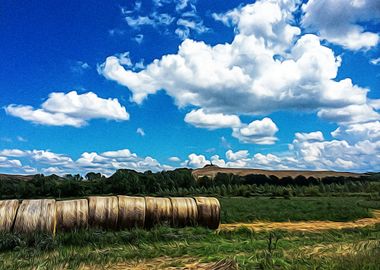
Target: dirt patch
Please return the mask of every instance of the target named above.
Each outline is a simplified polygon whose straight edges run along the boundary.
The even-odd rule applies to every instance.
[[[322,221],[316,221],[294,222],[263,222],[243,223],[221,224],[219,227],[218,231],[233,230],[238,229],[244,227],[256,231],[284,230],[295,231],[304,231],[311,232],[315,231],[337,229],[356,228],[360,228],[377,224],[380,224],[380,210],[373,210],[373,218],[365,218],[354,221],[346,222]]]

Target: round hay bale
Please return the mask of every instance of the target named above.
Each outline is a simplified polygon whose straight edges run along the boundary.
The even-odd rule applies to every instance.
[[[172,205],[172,212],[173,210],[172,219],[172,225],[176,227],[178,227],[193,226],[197,224],[198,215],[198,211],[196,202],[195,202],[194,198],[178,197],[173,197],[171,198],[170,198]]]
[[[172,220],[172,206],[171,202],[169,198],[149,197],[145,197],[146,205],[146,212],[145,227],[150,228],[156,225],[170,225]]]
[[[17,212],[16,218],[13,231],[21,233],[26,233],[43,232],[48,233],[55,234],[56,226],[56,216],[55,199],[39,199],[37,200],[23,200]]]
[[[123,229],[128,228],[128,229],[135,228],[143,228],[145,221],[146,207],[145,198],[143,197],[121,196],[118,196],[119,208],[118,219],[118,224],[119,228]]]
[[[0,201],[0,231],[10,232],[12,228],[19,205],[19,201],[17,200],[2,200],[4,201]]]
[[[118,198],[115,196],[109,196],[105,197],[97,196],[93,196],[88,198],[89,208],[89,226],[91,227],[108,229],[107,228],[113,229],[117,229],[118,215]]]
[[[63,231],[67,231],[80,229],[84,229],[88,227],[88,203],[87,199],[78,199],[76,200],[71,200],[57,201],[56,204],[57,228],[57,230]]]
[[[199,225],[207,227],[211,229],[217,229],[220,223],[220,205],[219,201],[215,198],[211,197],[197,197],[193,198],[195,199],[197,205],[198,213],[198,223]]]

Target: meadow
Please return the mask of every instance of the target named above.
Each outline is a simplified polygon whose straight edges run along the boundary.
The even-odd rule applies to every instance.
[[[377,269],[380,264],[380,224],[363,228],[353,228],[338,230],[316,231],[252,231],[244,228],[228,231],[224,230],[214,231],[198,227],[177,229],[179,228],[157,227],[150,230],[110,231],[92,230],[67,233],[58,233],[54,238],[45,234],[27,235],[4,234],[0,235],[0,269],[131,269],[149,265],[163,269],[186,266],[191,269],[189,265],[198,269],[207,269],[207,264],[224,260],[229,260],[238,264],[239,269]],[[222,223],[239,222],[250,222],[255,220],[277,221],[326,220],[347,221],[370,217],[373,209],[361,206],[365,202],[376,206],[376,202],[359,197],[302,197],[282,198],[258,197],[251,198],[233,197],[219,198],[222,206]]]

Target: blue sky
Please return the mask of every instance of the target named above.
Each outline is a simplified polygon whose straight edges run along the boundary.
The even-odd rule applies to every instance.
[[[98,170],[108,175],[120,168],[161,170],[184,166],[201,167],[210,162],[221,166],[278,169],[297,169],[355,171],[380,171],[380,50],[380,5],[376,0],[302,1],[278,0],[238,1],[154,0],[148,1],[47,1],[3,2],[0,18],[0,131],[0,173],[83,173]]]

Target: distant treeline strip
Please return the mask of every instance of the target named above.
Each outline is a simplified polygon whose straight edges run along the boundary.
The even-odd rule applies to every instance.
[[[323,186],[330,190],[337,190],[336,185],[342,187],[349,192],[362,192],[368,189],[369,185],[374,192],[378,189],[380,181],[380,174],[368,174],[364,176],[354,178],[350,177],[326,177],[319,179],[312,177],[307,178],[301,175],[295,178],[287,177],[279,178],[273,175],[269,176],[257,174],[242,176],[231,174],[218,173],[215,177],[211,179],[206,176],[195,179],[192,174],[192,170],[183,168],[170,171],[165,171],[154,173],[150,171],[142,173],[131,170],[123,169],[118,170],[111,176],[107,178],[99,173],[89,172],[84,178],[79,175],[67,175],[63,177],[55,175],[45,176],[41,174],[33,176],[30,180],[18,179],[14,177],[6,178],[0,178],[0,198],[4,199],[21,198],[38,198],[51,197],[56,198],[79,197],[84,197],[93,195],[116,194],[123,194],[130,195],[134,194],[145,195],[157,195],[174,196],[210,194],[211,190],[220,189],[223,191],[216,193],[223,195],[238,195],[234,190],[233,193],[228,192],[234,189],[229,187],[244,186],[248,187],[253,186],[264,187],[268,190],[268,186],[275,186],[291,188],[295,190],[299,187],[320,187],[320,193],[324,190]]]
[[[208,197],[172,197],[168,198],[152,197],[136,197],[119,195],[121,196],[92,196],[86,199],[67,200],[59,201],[52,199],[46,199],[24,200],[20,202],[17,200],[8,200],[0,201],[0,231],[20,233],[35,233],[40,232],[53,234],[57,231],[68,231],[91,228],[114,229],[151,228],[157,225],[165,225],[175,227],[195,226],[199,225],[212,229],[217,229],[220,222],[220,206],[219,202],[216,198]]]

